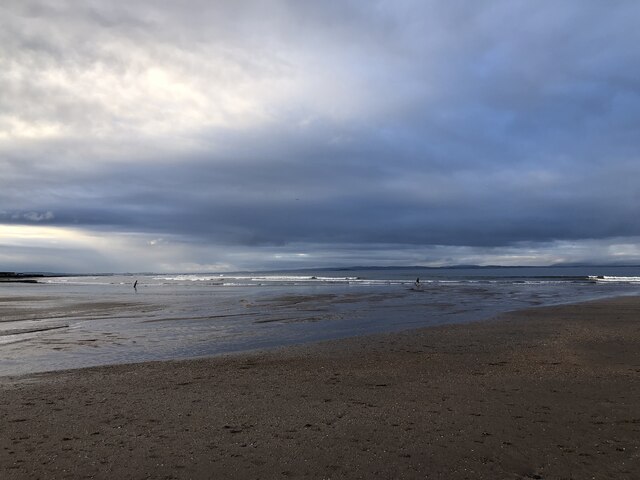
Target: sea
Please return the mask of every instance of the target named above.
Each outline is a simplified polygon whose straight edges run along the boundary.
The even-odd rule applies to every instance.
[[[0,283],[0,377],[103,365],[192,358],[252,351],[354,336],[400,331],[430,326],[478,321],[506,312],[526,308],[579,302],[618,296],[640,294],[640,267],[506,267],[440,268],[407,267],[403,268],[353,268],[259,272],[193,274],[130,274],[65,276],[44,276],[36,283]]]

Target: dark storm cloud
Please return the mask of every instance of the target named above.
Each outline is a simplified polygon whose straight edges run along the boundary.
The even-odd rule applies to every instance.
[[[189,244],[253,247],[310,246],[319,251],[348,245],[365,250],[392,244],[400,249],[431,245],[484,247],[640,236],[640,59],[637,3],[569,2],[194,2],[130,2],[125,6],[108,2],[17,2],[8,4],[0,59],[7,67],[1,75],[0,134],[0,221],[5,224],[35,224],[156,235],[176,235]]]
[[[112,170],[104,168],[93,174],[75,174],[77,187],[72,192],[77,201],[71,204],[62,190],[72,173],[64,171],[62,182],[54,177],[43,183],[52,194],[28,192],[35,201],[30,210],[40,204],[56,214],[45,221],[51,224],[135,229],[152,233],[172,232],[193,235],[204,241],[248,244],[284,244],[288,242],[325,242],[481,245],[502,245],[518,241],[546,241],[555,239],[598,238],[640,234],[640,224],[631,220],[640,214],[636,180],[640,173],[638,164],[595,166],[582,170],[571,164],[564,172],[560,164],[551,170],[530,170],[505,166],[501,169],[465,167],[444,171],[437,165],[433,168],[386,162],[394,154],[381,145],[375,152],[376,139],[369,138],[362,152],[343,153],[309,142],[310,152],[291,150],[287,159],[284,151],[271,152],[259,142],[251,143],[265,157],[240,163],[199,159],[165,164],[119,165]]]

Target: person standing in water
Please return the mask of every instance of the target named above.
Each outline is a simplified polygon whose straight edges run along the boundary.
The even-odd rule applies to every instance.
[[[134,290],[137,292],[137,285],[138,281],[136,280],[133,285]]]

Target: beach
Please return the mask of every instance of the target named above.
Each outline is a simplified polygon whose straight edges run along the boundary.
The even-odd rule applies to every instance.
[[[577,479],[640,479],[640,297],[622,297],[578,304],[537,308],[504,314],[490,320],[359,337],[204,359],[129,364],[0,378],[0,477],[4,479],[33,478],[308,478]]]

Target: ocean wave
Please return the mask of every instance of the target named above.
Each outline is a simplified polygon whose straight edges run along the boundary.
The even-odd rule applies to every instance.
[[[184,274],[186,275],[164,276],[157,276],[153,277],[154,280],[175,281],[193,281],[191,282],[200,281],[221,281],[223,277],[220,275],[206,275]]]
[[[292,282],[346,282],[358,280],[358,277],[334,277],[312,276],[288,275],[224,275],[204,275],[191,274],[187,275],[163,276],[152,277],[155,280],[193,282],[214,281],[226,283],[240,281],[263,282],[283,282],[287,283]]]
[[[258,276],[250,277],[252,281],[260,281],[283,282],[309,281],[320,282],[345,282],[358,280],[358,277],[333,277],[311,276],[299,276],[277,275],[266,275],[264,276]],[[234,277],[238,279],[243,277]]]
[[[598,275],[600,276],[588,276],[589,280],[606,283],[621,283],[640,284],[640,277],[636,276],[604,276]]]
[[[113,285],[117,283],[112,282],[101,282],[93,281],[73,280],[62,278],[55,278],[51,279],[38,280],[41,283],[56,285]]]

